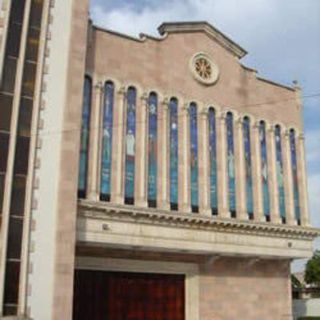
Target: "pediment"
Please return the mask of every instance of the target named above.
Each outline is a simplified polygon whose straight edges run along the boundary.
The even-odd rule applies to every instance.
[[[240,59],[246,55],[247,51],[245,50],[233,41],[220,31],[207,22],[203,21],[197,22],[166,22],[161,24],[158,28],[159,33],[162,35],[173,33],[187,33],[202,32],[206,34],[207,36],[215,41],[234,55]]]

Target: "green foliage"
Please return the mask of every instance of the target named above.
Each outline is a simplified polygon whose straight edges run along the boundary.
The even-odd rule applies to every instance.
[[[304,278],[306,283],[320,287],[320,252],[318,249],[314,254],[312,258],[307,262],[305,274]]]
[[[297,320],[320,320],[320,317],[301,317]]]

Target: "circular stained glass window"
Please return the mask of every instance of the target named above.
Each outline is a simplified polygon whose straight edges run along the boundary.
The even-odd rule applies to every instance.
[[[218,79],[219,71],[217,66],[206,54],[202,53],[196,53],[191,59],[190,64],[190,68],[193,75],[195,79],[199,81],[200,83],[208,85],[214,84],[217,80]]]

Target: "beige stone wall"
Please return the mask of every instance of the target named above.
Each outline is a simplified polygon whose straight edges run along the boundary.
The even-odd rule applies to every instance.
[[[52,319],[71,319],[72,315],[73,281],[75,242],[77,191],[78,164],[80,144],[80,135],[77,129],[81,127],[81,114],[82,100],[83,78],[85,71],[85,62],[87,35],[88,1],[72,1],[71,34],[70,49],[68,59],[67,93],[65,99],[63,125],[63,133],[61,137],[60,174],[58,198],[56,239],[55,254],[55,281],[53,303]]]
[[[88,54],[87,69],[103,76],[109,76],[133,84],[137,83],[146,88],[156,88],[163,93],[177,94],[193,100],[209,103],[216,103],[226,108],[230,108],[243,112],[253,114],[258,118],[290,124],[301,127],[300,107],[295,90],[283,87],[258,79],[255,72],[242,66],[237,58],[205,34],[200,32],[188,33],[170,34],[162,40],[155,40],[148,38],[144,41],[134,40],[97,29],[94,31],[91,49]],[[204,86],[195,81],[189,69],[189,61],[196,52],[207,52],[220,69],[219,79],[214,86]]]
[[[291,319],[291,305],[290,282],[290,265],[289,261],[279,260],[253,260],[233,258],[222,258],[215,261],[210,265],[202,264],[200,271],[200,320],[234,320],[238,319],[255,320],[273,320]]]

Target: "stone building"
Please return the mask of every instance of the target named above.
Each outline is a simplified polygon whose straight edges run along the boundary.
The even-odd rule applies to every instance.
[[[159,28],[159,38],[143,34],[137,38],[93,26],[88,19],[88,0],[2,0],[0,27],[0,213],[1,217],[0,294],[0,317],[11,319],[122,319],[175,320],[292,319],[291,308],[290,263],[292,259],[309,257],[312,252],[312,241],[319,231],[310,227],[307,197],[301,98],[299,86],[289,87],[261,78],[257,71],[240,64],[246,51],[207,22],[163,23]]]

